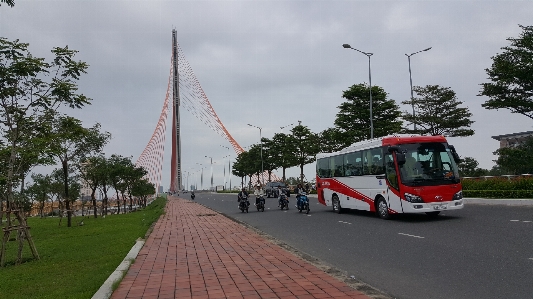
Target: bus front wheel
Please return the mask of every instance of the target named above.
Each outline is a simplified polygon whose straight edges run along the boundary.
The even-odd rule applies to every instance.
[[[334,195],[332,198],[332,203],[333,211],[339,214],[341,213],[342,209],[338,196]]]
[[[380,218],[385,219],[390,219],[390,217],[391,217],[389,213],[387,204],[384,198],[383,197],[379,197],[377,201],[377,213]]]

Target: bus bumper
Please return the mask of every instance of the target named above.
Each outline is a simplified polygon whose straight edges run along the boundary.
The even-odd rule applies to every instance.
[[[404,202],[403,207],[403,213],[422,213],[442,211],[453,210],[458,210],[464,208],[464,199],[453,201],[440,202],[422,203],[416,203]]]

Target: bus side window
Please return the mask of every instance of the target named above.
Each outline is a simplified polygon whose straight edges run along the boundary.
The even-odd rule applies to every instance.
[[[364,151],[363,152],[363,175],[367,175],[372,174],[371,170],[372,164],[372,154],[370,150],[366,150]]]
[[[387,180],[391,186],[397,190],[399,189],[398,179],[393,159],[392,154],[386,154],[385,157],[385,166],[386,176]]]
[[[345,155],[344,154],[344,158],[345,176],[356,176],[361,175],[361,153],[359,152],[355,152],[353,153],[349,153]]]
[[[339,155],[334,157],[333,158],[333,167],[334,171],[333,176],[336,177],[343,177],[344,175],[344,155]]]

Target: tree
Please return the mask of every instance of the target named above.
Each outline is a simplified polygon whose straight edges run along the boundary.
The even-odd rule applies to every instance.
[[[29,186],[27,190],[33,197],[38,203],[39,214],[42,219],[44,216],[44,209],[45,205],[49,200],[49,195],[51,191],[51,179],[49,175],[36,174],[32,174],[32,178],[33,184]]]
[[[351,145],[351,141],[349,137],[346,136],[348,135],[344,130],[344,133],[341,129],[334,127],[336,128],[330,128],[326,129],[319,134],[320,146],[322,152],[335,152],[340,150],[350,145]]]
[[[499,167],[508,171],[508,174],[518,174],[533,173],[533,138],[527,138],[523,143],[515,147],[506,147],[498,149],[493,153],[498,155],[496,162]]]
[[[236,176],[241,178],[241,187],[244,186],[244,177],[247,175],[245,169],[245,163],[247,152],[242,152],[237,156],[236,160],[233,164],[232,169],[232,174]]]
[[[2,0],[0,1],[0,5],[1,7],[1,3],[6,3],[8,6],[13,7],[14,7],[15,3],[14,4],[14,0]]]
[[[508,38],[511,44],[510,46],[501,48],[504,52],[492,57],[493,62],[491,67],[485,70],[487,73],[491,82],[481,84],[482,88],[479,96],[488,96],[489,98],[482,106],[487,109],[508,109],[513,113],[518,113],[533,119],[533,26],[526,26],[518,25],[523,30],[518,38]]]
[[[141,179],[137,181],[136,182],[132,189],[132,195],[141,198],[141,205],[146,208],[147,202],[147,196],[152,195],[156,192],[154,184],[145,179]]]
[[[120,198],[118,194],[120,191],[124,199],[125,184],[124,183],[124,175],[126,170],[129,165],[132,165],[131,158],[126,158],[119,155],[111,155],[110,159],[108,160],[110,169],[109,170],[109,179],[111,184],[117,193],[117,213],[121,214],[120,213]]]
[[[416,124],[417,130],[406,128],[404,132],[425,135],[443,135],[451,137],[459,137],[470,136],[474,134],[474,130],[469,128],[473,122],[470,118],[472,115],[467,108],[461,108],[458,106],[464,103],[457,100],[455,92],[450,88],[437,85],[428,85],[424,87],[415,86],[413,89],[419,97],[415,97],[401,103],[415,107],[415,117],[407,111],[403,111],[402,118],[410,124]]]
[[[80,175],[85,184],[91,189],[91,200],[93,204],[93,212],[94,218],[97,218],[96,192],[97,189],[100,184],[100,180],[101,176],[99,172],[100,172],[100,164],[102,164],[105,158],[102,154],[95,156],[85,157],[79,165],[80,171]]]
[[[369,87],[365,84],[357,84],[352,86],[347,90],[343,92],[343,96],[347,101],[338,106],[340,110],[335,119],[335,125],[340,131],[343,138],[340,142],[345,145],[349,145],[355,142],[370,139],[370,114]],[[384,89],[378,86],[372,86],[372,94],[373,108],[372,112],[374,132],[374,137],[379,137],[400,132],[402,127],[402,122],[400,118],[401,113],[398,106],[394,100],[389,100]]]
[[[275,155],[275,145],[272,140],[264,137],[262,138],[263,150],[263,167],[264,171],[267,171],[268,175],[268,179],[269,183],[271,181],[271,177],[272,171],[276,169],[277,168],[276,164]]]
[[[68,227],[71,227],[72,212],[69,205],[75,200],[69,194],[69,185],[68,178],[69,168],[73,166],[79,167],[84,158],[92,154],[100,152],[103,147],[107,144],[111,136],[109,132],[100,132],[100,124],[96,124],[90,128],[83,128],[80,120],[67,116],[60,116],[55,119],[53,128],[52,139],[50,154],[53,157],[61,164],[64,176],[65,199],[68,223]],[[100,186],[102,186],[102,180],[99,180]]]
[[[296,162],[296,166],[299,166],[301,172],[300,175],[300,182],[303,183],[304,179],[303,167],[307,164],[312,163],[316,161],[316,154],[320,152],[320,148],[319,139],[318,135],[310,131],[310,129],[305,126],[299,124],[291,129],[293,140],[292,149],[293,147],[292,153]]]
[[[274,163],[275,168],[282,168],[282,181],[284,182],[286,178],[286,169],[294,166],[298,165],[298,160],[297,162],[296,157],[293,153],[293,145],[295,142],[293,135],[289,135],[282,133],[276,133],[273,137],[271,146]]]
[[[461,177],[477,177],[485,175],[488,173],[488,170],[484,169],[478,167],[479,163],[474,158],[470,157],[464,157],[458,165],[459,171]]]
[[[77,87],[76,83],[81,74],[85,73],[88,66],[85,62],[73,61],[77,51],[64,48],[56,47],[52,51],[55,57],[51,62],[46,62],[44,58],[35,57],[28,50],[28,44],[0,38],[0,137],[9,152],[9,157],[7,161],[5,179],[7,221],[6,226],[7,232],[4,236],[0,253],[0,265],[4,266],[5,256],[5,248],[11,232],[15,230],[26,236],[34,258],[39,258],[27,226],[25,217],[19,213],[14,198],[14,188],[21,183],[23,174],[17,171],[17,165],[24,165],[23,169],[27,170],[34,162],[23,161],[27,156],[34,160],[35,154],[27,155],[23,152],[27,150],[22,144],[30,144],[32,135],[27,132],[37,131],[44,124],[40,122],[40,118],[64,106],[72,108],[80,108],[89,103],[90,99],[83,95],[77,93]],[[18,221],[18,225],[13,225],[11,215],[15,216],[14,220]],[[14,5],[13,1],[5,0],[8,5]]]

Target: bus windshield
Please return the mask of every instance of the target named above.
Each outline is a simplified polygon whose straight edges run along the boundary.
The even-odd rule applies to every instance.
[[[424,186],[450,184],[455,184],[459,182],[459,177],[458,168],[454,160],[451,152],[446,143],[416,143],[414,144],[405,144],[401,145],[401,151],[405,154],[406,160],[404,164],[399,166],[400,170],[401,180],[404,185],[411,186]]]

